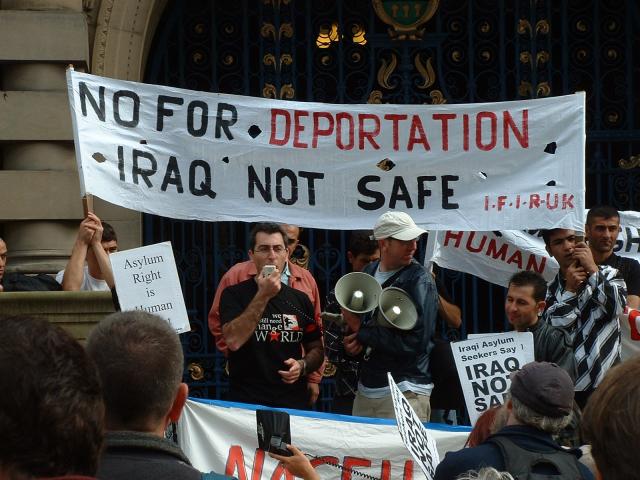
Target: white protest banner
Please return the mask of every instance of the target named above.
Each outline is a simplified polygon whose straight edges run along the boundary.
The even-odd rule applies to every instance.
[[[400,437],[394,420],[345,416],[309,411],[286,410],[290,415],[292,443],[306,453],[321,457],[310,460],[322,479],[362,478],[360,476],[329,465],[325,462],[335,463],[382,480],[399,479],[425,479],[420,468],[416,466]],[[276,461],[258,449],[255,406],[211,400],[189,399],[179,421],[177,432],[180,446],[196,468],[204,472],[213,471],[234,476],[240,480],[257,479],[292,479]],[[435,439],[440,457],[447,452],[461,449],[470,431],[470,427],[454,427],[437,424],[429,424],[429,431]]]
[[[527,363],[534,362],[533,334],[529,332],[509,332],[452,343],[451,346],[471,423],[475,423],[480,414],[489,408],[504,403],[504,397],[510,386],[509,373],[518,370]]]
[[[178,333],[190,332],[190,326],[172,248],[170,241],[118,252],[111,254],[110,258],[119,302],[122,310],[143,310],[157,315],[167,320]]]
[[[435,229],[486,230],[517,228],[578,227],[584,207],[585,94],[499,103],[423,105],[340,105],[297,102],[209,93],[110,79],[67,70],[67,80],[82,191],[128,208],[175,218],[209,220],[276,221],[311,227],[338,229],[370,229],[379,215],[389,209],[407,211],[419,225]]]
[[[434,262],[441,267],[472,274],[487,281],[506,287],[510,276],[521,270],[530,270],[538,272],[549,282],[553,279],[559,268],[557,263],[546,251],[540,231],[505,231],[496,232],[431,231],[429,235],[426,262]],[[640,260],[640,213],[633,211],[620,211],[620,231],[614,250],[615,254]]]
[[[413,457],[421,468],[427,479],[432,480],[435,474],[436,467],[440,461],[435,440],[421,422],[419,418],[396,384],[388,371],[388,382],[390,387],[398,429],[403,442]]]

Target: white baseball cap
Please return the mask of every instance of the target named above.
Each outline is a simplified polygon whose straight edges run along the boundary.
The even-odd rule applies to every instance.
[[[372,238],[376,240],[383,239],[391,237],[399,240],[406,241],[415,239],[428,231],[417,226],[411,217],[407,213],[394,211],[390,211],[381,215],[374,226]]]

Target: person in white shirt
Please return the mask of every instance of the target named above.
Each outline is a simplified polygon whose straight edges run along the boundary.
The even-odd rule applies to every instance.
[[[69,260],[65,269],[57,274],[56,279],[65,291],[110,291],[114,286],[113,275],[108,255],[118,250],[117,236],[112,226],[100,220],[94,213],[89,213],[85,219],[81,222],[77,237]]]

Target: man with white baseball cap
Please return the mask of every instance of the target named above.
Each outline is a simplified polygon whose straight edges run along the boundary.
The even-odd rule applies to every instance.
[[[416,309],[417,319],[414,326],[407,330],[380,326],[377,322],[378,308],[360,317],[343,309],[344,318],[354,333],[345,337],[345,349],[350,356],[365,353],[361,363],[360,379],[353,409],[354,415],[384,418],[395,418],[393,404],[387,378],[387,372],[391,372],[393,378],[422,421],[428,421],[430,414],[429,396],[433,387],[429,370],[429,358],[433,345],[432,337],[434,332],[438,305],[438,295],[432,275],[425,267],[413,259],[419,237],[426,231],[416,225],[410,216],[403,212],[389,211],[380,216],[373,230],[373,238],[379,243],[381,259],[366,266],[364,272],[374,276],[383,288],[394,287],[404,290],[411,299]]]

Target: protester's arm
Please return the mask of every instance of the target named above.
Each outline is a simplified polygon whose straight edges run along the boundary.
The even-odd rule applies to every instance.
[[[277,460],[284,465],[285,469],[291,474],[304,480],[318,480],[321,478],[317,473],[307,457],[299,449],[292,445],[287,445],[287,448],[294,454],[291,456],[284,456],[273,453],[269,453],[269,456]]]
[[[249,339],[260,321],[261,316],[269,301],[273,297],[280,291],[281,285],[280,277],[281,273],[277,268],[269,277],[263,277],[260,274],[255,277],[258,285],[258,290],[254,297],[242,313],[223,325],[222,330],[227,345],[230,351],[235,351],[242,347]],[[228,289],[223,292],[221,302],[221,310],[224,311],[224,303],[227,296]]]
[[[451,303],[442,296],[439,296],[439,305],[438,310],[441,316],[446,322],[449,327],[454,328],[459,328],[462,322],[461,315],[461,311],[459,307],[455,304]]]
[[[62,288],[66,291],[76,291],[81,289],[84,277],[84,266],[88,249],[95,231],[96,227],[95,221],[88,217],[81,222],[74,246],[69,260],[64,271],[62,282]]]
[[[114,278],[109,256],[102,246],[102,240],[103,228],[99,219],[90,213],[89,216],[95,217],[96,225],[95,232],[91,240],[90,246],[95,256],[102,275],[103,279],[108,285],[109,289],[113,289],[115,285]]]
[[[307,376],[307,380],[308,384],[307,388],[310,396],[311,404],[315,403],[319,394],[319,389],[318,385],[322,380],[325,362],[325,358],[316,371],[311,371]],[[312,289],[313,297],[312,302],[314,309],[314,320],[321,332],[322,330],[321,305],[319,291],[317,285],[314,280]]]
[[[303,344],[305,352],[303,359],[298,359],[288,358],[284,363],[288,369],[284,370],[279,370],[278,372],[285,383],[294,383],[301,377],[305,375],[307,371],[317,369],[322,363],[324,359],[324,351],[321,339],[317,339]]]
[[[216,346],[225,356],[228,354],[228,349],[222,330],[222,325],[220,317],[220,304],[222,293],[231,283],[229,274],[225,274],[221,279],[216,290],[212,306],[208,316],[208,322],[209,328],[215,340]]]

